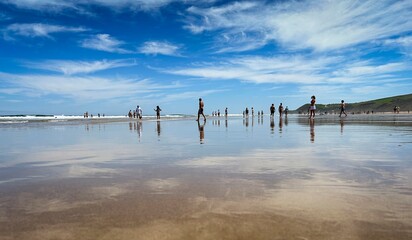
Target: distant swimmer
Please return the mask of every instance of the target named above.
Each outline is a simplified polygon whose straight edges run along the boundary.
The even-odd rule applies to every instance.
[[[204,103],[202,99],[203,98],[199,98],[199,105],[198,114],[197,121],[199,121],[200,115],[202,115],[204,119],[205,122],[206,120],[206,118],[204,114]]]
[[[160,119],[160,111],[162,111],[159,106],[156,106],[156,109],[153,110],[156,112],[156,118],[159,119]]]
[[[309,112],[310,110],[310,114],[309,118],[315,117],[315,113],[316,107],[315,102],[316,104],[316,97],[313,95],[311,98]]]
[[[228,115],[228,108],[226,106],[225,111],[225,117],[229,116]]]
[[[341,117],[342,113],[345,114],[345,118],[347,115],[345,111],[346,105],[344,101],[345,100],[341,100],[340,108],[340,112],[339,117]]]

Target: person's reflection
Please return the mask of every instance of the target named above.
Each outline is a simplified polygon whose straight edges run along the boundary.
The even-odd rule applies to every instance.
[[[286,113],[285,118],[285,126],[289,125],[288,124],[288,118]]]
[[[228,128],[228,121],[226,116],[225,123],[225,127]]]
[[[204,130],[205,122],[202,123],[204,124],[200,124],[200,121],[198,121],[198,128],[199,132],[200,144],[203,144],[204,142]]]
[[[243,122],[244,126],[248,127],[249,125],[249,117],[245,117],[243,120]]]
[[[283,118],[281,116],[279,119],[279,133],[282,133],[283,122]]]
[[[133,123],[131,122],[129,122],[129,128],[130,132],[133,132]],[[135,129],[136,129],[136,128],[135,127]]]
[[[315,140],[315,126],[314,119],[312,118],[308,121],[310,121],[310,140],[313,144]]]
[[[274,134],[275,123],[274,122],[274,117],[271,117],[270,119],[270,123],[271,133]]]
[[[159,138],[161,134],[161,125],[159,120],[158,120],[156,125],[156,129],[158,136]]]
[[[344,121],[342,120],[340,120],[340,127],[341,125],[340,131],[342,135],[343,133],[344,125]]]
[[[142,135],[142,122],[141,121],[137,121],[137,132],[139,141],[139,143]]]

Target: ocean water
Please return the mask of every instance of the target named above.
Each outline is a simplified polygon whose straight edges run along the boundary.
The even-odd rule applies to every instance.
[[[32,119],[4,120],[0,127],[0,239],[412,239],[412,115],[381,115],[353,115],[341,119],[335,115],[318,116],[313,121],[304,116],[244,118],[238,116],[214,118],[198,122],[191,116],[163,118],[160,122],[150,117],[141,121],[125,118],[115,119],[74,119],[59,121]]]

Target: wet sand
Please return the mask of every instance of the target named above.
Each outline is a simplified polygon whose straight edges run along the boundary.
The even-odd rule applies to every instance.
[[[291,116],[281,119],[277,116],[272,121],[269,117],[259,118],[210,118],[205,124],[191,119],[152,121],[91,121],[49,122],[0,125],[0,239],[412,239],[412,115],[356,115],[341,119],[336,116],[318,116],[312,121],[303,116]]]

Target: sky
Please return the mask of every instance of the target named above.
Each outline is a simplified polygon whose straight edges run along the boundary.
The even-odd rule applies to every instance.
[[[312,0],[232,1],[206,0],[0,0],[0,114],[54,114],[81,115],[87,111],[92,114],[123,115],[140,104],[144,115],[154,114],[154,108],[159,105],[163,114],[197,114],[198,98],[204,98],[206,114],[228,107],[230,113],[240,113],[247,107],[268,112],[272,102],[277,106],[281,103],[293,110],[310,101],[312,94],[320,104],[337,103],[342,99],[350,103],[412,93],[412,1],[361,0]]]

